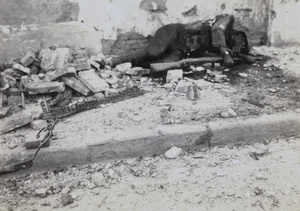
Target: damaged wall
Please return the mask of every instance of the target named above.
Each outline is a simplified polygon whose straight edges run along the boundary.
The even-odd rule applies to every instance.
[[[271,9],[269,15],[270,22],[268,35],[269,37],[269,44],[273,46],[278,46],[291,45],[289,46],[300,44],[300,13],[299,15],[300,9],[300,0],[270,0]]]
[[[67,45],[82,46],[86,46],[90,54],[102,51],[107,54],[127,51],[145,47],[147,44],[147,36],[153,34],[155,30],[163,25],[176,22],[185,23],[201,19],[211,18],[218,14],[230,13],[236,16],[236,22],[249,32],[251,39],[254,44],[265,44],[267,40],[268,27],[273,27],[269,35],[271,39],[270,43],[275,44],[279,41],[286,42],[291,35],[291,31],[286,30],[279,35],[278,23],[284,30],[286,26],[284,17],[284,10],[294,7],[296,3],[291,4],[294,0],[287,1],[281,0],[281,2],[287,2],[285,8],[283,8],[272,0],[257,0],[253,1],[243,0],[228,1],[220,0],[188,0],[184,1],[180,0],[131,0],[129,1],[119,0],[10,0],[0,0],[0,63],[7,62],[13,58],[20,58],[29,50],[38,50],[53,45],[58,47]],[[269,11],[275,10],[278,17],[269,22]],[[132,36],[131,33],[139,35],[134,39],[130,39],[125,36]],[[116,40],[121,37],[122,40]]]

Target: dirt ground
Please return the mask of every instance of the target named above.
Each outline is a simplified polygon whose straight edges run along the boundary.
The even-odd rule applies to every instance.
[[[262,114],[272,114],[284,111],[299,111],[300,105],[300,77],[297,77],[297,66],[300,60],[298,59],[300,50],[297,48],[277,49],[264,47],[256,47],[253,51],[254,54],[261,54],[269,56],[270,60],[258,62],[252,65],[246,64],[239,64],[232,68],[228,69],[218,66],[213,67],[209,64],[208,66],[204,66],[205,71],[192,74],[184,74],[185,78],[198,86],[199,99],[193,101],[188,99],[184,93],[180,93],[165,87],[163,77],[142,77],[141,82],[134,82],[147,93],[142,96],[112,104],[104,105],[100,108],[82,112],[60,120],[55,128],[54,135],[51,145],[58,146],[62,144],[71,145],[79,145],[89,139],[91,141],[106,134],[113,134],[119,131],[126,131],[133,128],[140,130],[144,128],[155,130],[158,125],[162,124],[162,113],[167,110],[168,114],[169,124],[183,124],[206,123],[217,120],[221,118],[228,118],[244,119],[261,115]],[[27,153],[24,149],[24,143],[26,134],[33,130],[28,127],[24,127],[13,132],[0,136],[0,148],[2,156],[0,163],[4,163],[17,155],[22,156]],[[216,77],[222,76],[226,78],[216,83],[209,82],[203,79],[209,74]],[[82,101],[84,97],[75,97],[72,101]],[[231,110],[231,114],[226,116],[229,110]]]
[[[300,170],[300,139],[289,139],[287,140],[274,140],[250,145],[217,147],[185,152],[175,159],[167,159],[163,156],[138,158],[114,161],[106,163],[95,163],[90,165],[67,168],[58,168],[53,170],[22,175],[0,177],[0,210],[32,211],[37,210],[178,210],[293,210],[300,210],[300,182],[299,178]],[[249,154],[253,152],[266,152],[256,160]]]
[[[268,144],[259,143],[249,146],[226,146],[222,148],[203,149],[196,152],[186,152],[174,160],[167,160],[162,156],[91,164],[91,165],[68,168],[63,167],[43,172],[35,172],[25,175],[6,175],[0,177],[0,210],[126,210],[299,210],[300,184],[297,179],[300,172],[299,139],[273,140]],[[202,80],[207,73],[184,75],[199,87],[200,98],[196,101],[188,100],[184,94],[166,89],[161,82],[165,79],[143,77],[143,82],[136,83],[147,92],[142,96],[73,115],[58,121],[51,144],[58,146],[63,142],[70,145],[82,143],[88,139],[97,139],[104,134],[136,128],[137,132],[145,127],[154,129],[163,122],[161,116],[163,108],[169,111],[170,124],[192,124],[196,122],[205,123],[227,117],[222,114],[230,109],[234,111],[230,118],[247,118],[265,114],[279,113],[287,110],[299,112],[300,104],[299,59],[300,47],[283,49],[260,47],[254,49],[253,53],[267,55],[272,58],[265,62],[258,62],[252,65],[240,64],[228,70],[218,66],[214,67],[208,66],[203,67],[212,75],[226,75],[225,79],[219,83],[213,83]],[[22,157],[27,153],[24,147],[25,135],[33,130],[28,126],[0,136],[0,162],[9,160],[17,154]],[[250,151],[261,150],[269,148],[268,153],[256,160],[249,155]],[[74,201],[69,205],[63,206],[68,198]],[[61,201],[62,194],[67,198]],[[82,97],[74,99],[80,101]]]

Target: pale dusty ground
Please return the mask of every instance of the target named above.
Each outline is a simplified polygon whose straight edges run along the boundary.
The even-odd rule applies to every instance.
[[[0,197],[1,210],[18,210],[22,211],[37,210],[105,210],[300,210],[300,138],[285,140],[274,140],[270,142],[258,143],[253,145],[217,147],[190,152],[185,152],[174,160],[165,159],[164,156],[131,159],[106,163],[98,163],[80,167],[35,173],[26,176],[4,177],[0,178],[1,198]],[[60,198],[67,191],[74,199],[73,203],[63,207]],[[268,152],[255,161],[248,152],[265,152],[267,148]],[[47,192],[44,196],[38,196],[37,191],[44,187]],[[94,186],[100,180],[101,187]]]

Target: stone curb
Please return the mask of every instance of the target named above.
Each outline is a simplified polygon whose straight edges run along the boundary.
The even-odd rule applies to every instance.
[[[126,137],[121,134],[117,139],[98,142],[88,143],[84,146],[74,146],[70,148],[53,146],[48,148],[43,148],[39,153],[34,162],[33,168],[41,169],[53,167],[72,165],[78,165],[93,162],[101,162],[113,159],[122,159],[130,157],[138,157],[163,153],[173,146],[180,147],[186,149],[207,147],[209,143],[212,146],[222,145],[245,144],[253,142],[260,141],[283,138],[296,137],[300,136],[300,115],[292,112],[272,115],[264,115],[260,117],[242,120],[228,119],[209,123],[209,129],[202,124],[186,125],[163,125],[159,127],[156,134],[151,133],[148,131],[139,131],[139,135],[131,133]]]

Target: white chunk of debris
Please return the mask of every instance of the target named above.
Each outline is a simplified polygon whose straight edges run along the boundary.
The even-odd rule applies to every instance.
[[[165,152],[164,156],[166,157],[164,158],[170,159],[174,159],[178,157],[182,152],[183,150],[181,148],[174,146],[173,147],[169,149],[169,150]]]

